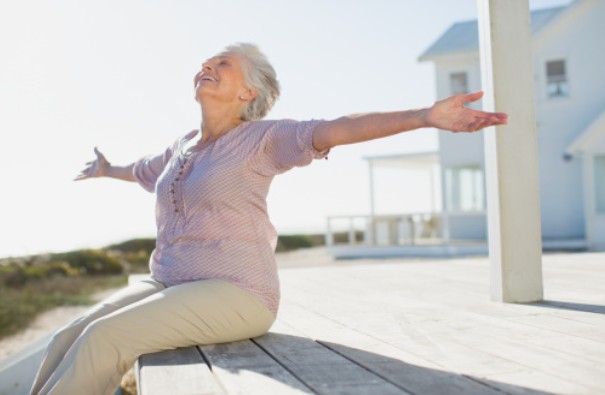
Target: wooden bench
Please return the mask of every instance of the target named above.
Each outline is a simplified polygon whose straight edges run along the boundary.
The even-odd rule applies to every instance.
[[[272,332],[262,337],[233,343],[186,348],[145,355],[140,358],[136,369],[139,395],[164,394],[176,395],[185,394],[236,394],[261,395],[276,394],[280,395],[301,394],[408,394],[412,393],[371,371],[349,356],[341,354],[336,345],[311,339],[303,336]]]
[[[280,317],[269,334],[257,338],[231,343],[184,348],[140,356],[136,369],[138,391],[139,395],[190,395],[194,394],[215,395],[273,395],[310,394],[333,395],[400,395],[404,394],[503,395],[502,391],[463,375],[440,370],[438,366],[371,336],[334,321],[328,317],[316,314],[306,308],[286,301],[280,312]]]
[[[307,321],[306,330],[313,325],[318,331],[329,331],[326,336],[339,342],[311,339],[282,321],[275,324],[274,331],[262,337],[231,343],[185,348],[144,355],[139,359],[136,369],[139,395],[190,395],[194,394],[215,395],[291,395],[310,394],[333,395],[400,395],[404,394],[501,395],[506,393],[465,376],[440,370],[435,366],[404,352],[389,346],[378,340],[328,320],[308,321],[305,310],[291,305],[290,316],[298,315],[302,321]],[[343,344],[360,345],[358,349]],[[370,352],[375,348],[379,353]]]

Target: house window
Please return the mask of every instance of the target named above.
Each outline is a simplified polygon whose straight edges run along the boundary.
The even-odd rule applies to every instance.
[[[594,158],[595,195],[595,204],[596,212],[600,214],[605,214],[605,155],[599,155]]]
[[[547,81],[547,92],[549,97],[555,97],[568,96],[569,90],[567,75],[567,69],[565,60],[558,60],[554,61],[550,61],[546,63]]]
[[[446,207],[451,211],[481,211],[485,209],[483,170],[478,166],[467,166],[455,167],[446,169],[445,177],[446,187]]]
[[[468,87],[468,81],[466,72],[459,72],[455,73],[450,73],[450,84],[451,94],[465,94],[469,92]]]

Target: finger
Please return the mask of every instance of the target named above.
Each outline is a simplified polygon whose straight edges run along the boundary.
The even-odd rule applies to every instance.
[[[491,118],[490,119],[491,123],[495,125],[506,124],[507,122],[507,118],[493,117]]]
[[[486,118],[483,122],[483,127],[500,125],[507,124],[508,122],[507,118],[501,118],[496,116],[492,116],[488,118]]]
[[[473,132],[477,131],[483,128],[486,124],[485,119],[480,117],[476,117],[474,121],[469,124],[466,129],[467,130]]]
[[[484,93],[483,91],[478,91],[476,92],[470,93],[463,96],[463,102],[467,103],[474,102],[478,100],[482,97],[483,97]]]
[[[97,157],[97,158],[102,160],[107,161],[104,155],[100,152],[96,146],[94,148],[94,152]]]

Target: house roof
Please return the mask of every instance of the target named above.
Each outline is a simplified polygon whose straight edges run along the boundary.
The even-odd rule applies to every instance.
[[[605,108],[595,119],[566,149],[565,154],[571,156],[577,155],[587,151],[591,151],[591,149],[599,138],[605,135]]]
[[[420,61],[432,60],[435,57],[450,53],[463,52],[473,52],[478,51],[479,46],[478,27],[478,20],[471,20],[473,21],[460,22],[453,25],[426,50],[419,58]],[[566,6],[531,11],[531,21],[532,33],[534,35],[550,22],[559,12],[568,7]]]

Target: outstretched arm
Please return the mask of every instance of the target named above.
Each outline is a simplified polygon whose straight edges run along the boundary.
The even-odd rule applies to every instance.
[[[346,116],[320,124],[313,134],[313,145],[319,152],[336,146],[372,140],[424,127],[432,127],[455,132],[473,132],[494,125],[507,124],[508,115],[503,113],[492,113],[475,110],[465,106],[466,103],[470,103],[478,100],[483,96],[483,92],[477,92],[464,95],[456,95],[437,102],[431,108],[425,109],[383,113],[372,113]]]
[[[76,181],[89,178],[108,177],[119,179],[132,182],[136,181],[133,172],[134,164],[123,166],[115,166],[111,164],[99,150],[95,146],[94,150],[96,157],[96,159],[90,162],[86,163],[86,166],[74,180]]]

